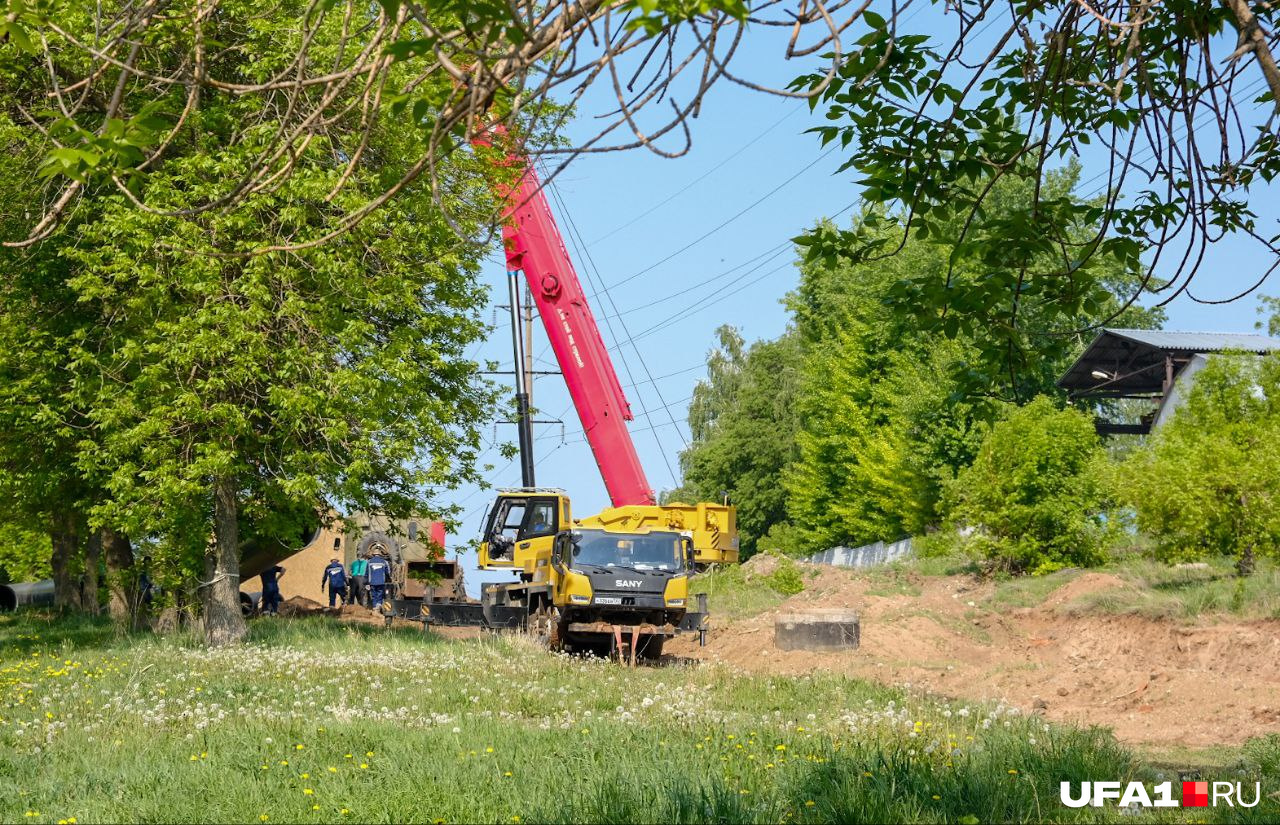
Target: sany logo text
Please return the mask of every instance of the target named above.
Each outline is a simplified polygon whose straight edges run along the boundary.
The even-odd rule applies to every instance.
[[[1222,804],[1232,807],[1254,807],[1260,803],[1260,783],[1254,783],[1252,801],[1247,801],[1245,795],[1247,788],[1243,783],[1194,781],[1182,782],[1182,797],[1180,801],[1173,796],[1173,782],[1163,782],[1155,785],[1149,794],[1146,784],[1139,782],[1102,781],[1077,783],[1060,782],[1060,795],[1062,804],[1077,809],[1087,806],[1103,807],[1109,799],[1122,807],[1207,807]]]

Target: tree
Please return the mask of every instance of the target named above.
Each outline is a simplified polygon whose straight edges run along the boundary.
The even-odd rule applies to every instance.
[[[1013,573],[1044,573],[1070,566],[1089,566],[1103,561],[1108,529],[1107,459],[1091,417],[1073,408],[1059,409],[1050,398],[1042,397],[1015,409],[992,427],[972,465],[962,470],[947,491],[951,498],[950,517],[954,526],[975,528],[976,534],[969,540],[995,569]]]
[[[1158,556],[1170,562],[1234,554],[1241,576],[1251,575],[1258,555],[1275,555],[1280,549],[1280,499],[1275,486],[1280,473],[1280,358],[1249,355],[1215,355],[1194,377],[1195,382],[1183,406],[1126,463],[1122,471],[1129,499],[1136,511],[1138,528],[1156,539]]]
[[[322,135],[296,147],[289,170],[216,210],[200,209],[225,182],[253,172],[260,148],[288,117],[232,90],[206,91],[183,113],[183,126],[166,146],[164,161],[118,186],[86,178],[84,219],[64,220],[61,231],[5,263],[12,269],[0,305],[5,333],[34,341],[29,352],[5,354],[12,371],[2,389],[21,404],[4,410],[56,458],[59,475],[35,467],[31,478],[70,479],[90,492],[70,498],[103,533],[87,547],[123,564],[132,556],[126,536],[140,537],[171,587],[198,585],[209,643],[233,642],[245,632],[238,599],[240,549],[247,542],[274,542],[288,549],[333,506],[385,511],[390,516],[439,512],[435,492],[474,476],[478,431],[492,398],[463,352],[484,330],[476,314],[484,298],[473,277],[484,246],[492,180],[507,174],[462,154],[440,171],[435,192],[425,183],[402,187],[396,207],[384,209],[321,249],[246,255],[265,237],[282,242],[302,231],[323,232],[389,182],[406,157],[422,151],[420,134],[380,117],[378,129],[363,129],[356,116],[326,124]],[[291,45],[250,5],[227,4],[205,22],[205,34],[223,46],[212,66],[242,77],[270,76],[289,63]],[[327,28],[313,34],[311,56],[318,59],[354,45]],[[152,89],[131,87],[120,74],[120,110],[145,111]],[[17,84],[7,98],[21,109],[35,91]],[[0,443],[6,462],[23,457],[16,438]],[[5,500],[32,511],[37,499],[26,491]],[[343,158],[356,150],[367,158],[354,170]],[[287,25],[296,7],[273,7]],[[359,90],[350,90],[345,103],[359,106]],[[20,178],[30,170],[4,166]]]
[[[962,236],[963,226],[951,225],[945,235],[910,238],[895,256],[873,263],[842,258],[809,260],[802,264],[800,284],[788,300],[804,350],[804,379],[797,406],[800,412],[799,459],[785,472],[791,519],[807,551],[921,534],[944,521],[942,490],[974,458],[988,426],[998,417],[1002,401],[1023,401],[1041,394],[1059,394],[1054,382],[1092,336],[1053,334],[1054,315],[1033,304],[1023,309],[1016,369],[983,370],[985,353],[1006,349],[1006,327],[982,327],[963,317],[930,312],[927,302],[909,298],[948,274],[955,284],[979,283],[991,275],[989,265],[963,258],[957,264],[956,247],[947,241]],[[987,200],[993,219],[1012,212],[1031,195],[1023,182],[1001,181]],[[1101,259],[1095,262],[1109,288],[1120,292],[1136,283],[1122,267]],[[1135,327],[1159,326],[1163,312],[1131,306],[1120,313],[1120,323]],[[1052,176],[1048,186],[1068,198],[1080,169],[1070,164]],[[1094,309],[1104,316],[1122,305],[1108,293]],[[1077,321],[1088,326],[1090,318],[1081,306]],[[893,312],[888,308],[910,304],[918,310]],[[888,238],[896,232],[891,226],[876,230]]]
[[[786,334],[773,342],[757,342],[747,348],[737,330],[726,325],[718,328],[719,347],[708,356],[708,377],[696,385],[688,416],[693,442],[680,456],[684,486],[667,497],[717,501],[726,494],[737,507],[742,559],[755,554],[768,530],[786,518],[787,498],[781,479],[783,469],[795,456],[795,434],[798,421],[794,405],[798,387],[799,349],[794,335]]]
[[[821,90],[824,124],[813,129],[824,143],[840,142],[869,206],[868,219],[845,231],[825,226],[803,237],[810,260],[876,261],[902,251],[908,239],[937,239],[954,248],[947,268],[915,283],[894,302],[901,311],[930,313],[954,328],[992,329],[995,346],[980,348],[979,366],[989,373],[1019,369],[1027,347],[1028,307],[1036,307],[1055,336],[1071,336],[1100,326],[1148,290],[1166,301],[1189,290],[1208,245],[1230,234],[1245,236],[1280,255],[1280,240],[1258,220],[1254,204],[1280,169],[1280,144],[1272,124],[1280,101],[1280,80],[1268,31],[1274,30],[1280,7],[1242,2],[1083,2],[998,4],[983,0],[952,4],[957,33],[936,41],[911,29],[901,15],[863,14],[861,37],[831,83],[820,72],[798,79],[795,89]],[[1077,193],[1052,186],[1053,169],[1065,156],[1095,160]],[[993,211],[1002,183],[1017,181],[1027,197]],[[1108,282],[1106,269],[1116,264],[1129,275],[1125,283]],[[981,279],[953,278],[966,267]],[[1110,313],[1102,310],[1106,298],[1116,298]]]

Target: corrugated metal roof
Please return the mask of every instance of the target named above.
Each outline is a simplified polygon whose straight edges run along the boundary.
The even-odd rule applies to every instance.
[[[1153,330],[1106,328],[1101,330],[1077,360],[1058,381],[1058,385],[1076,395],[1098,395],[1117,396],[1158,394],[1163,388],[1169,358],[1172,368],[1176,374],[1196,353],[1211,353],[1234,350],[1261,354],[1280,350],[1280,340],[1253,334],[1194,332],[1176,332]]]
[[[1256,334],[1200,332],[1180,332],[1157,330],[1107,328],[1102,331],[1165,350],[1187,352],[1214,352],[1233,350],[1261,353],[1280,350],[1280,340]]]

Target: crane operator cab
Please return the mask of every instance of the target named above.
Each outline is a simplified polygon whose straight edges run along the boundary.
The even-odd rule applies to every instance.
[[[522,488],[511,490],[501,490],[486,519],[480,545],[478,562],[481,569],[511,569],[519,572],[524,581],[545,579],[555,534],[571,525],[569,497],[562,490],[547,488]]]

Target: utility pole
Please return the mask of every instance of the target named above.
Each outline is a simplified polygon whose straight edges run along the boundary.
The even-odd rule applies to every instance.
[[[522,484],[526,487],[535,487],[532,428],[529,391],[531,383],[530,365],[525,345],[526,337],[521,329],[521,294],[518,270],[508,270],[512,338],[513,336],[514,369],[516,390],[517,419],[522,477]]]
[[[533,356],[533,297],[526,280],[524,291],[524,329],[526,358],[525,363],[525,386],[529,407],[532,408],[533,404],[534,371]]]

